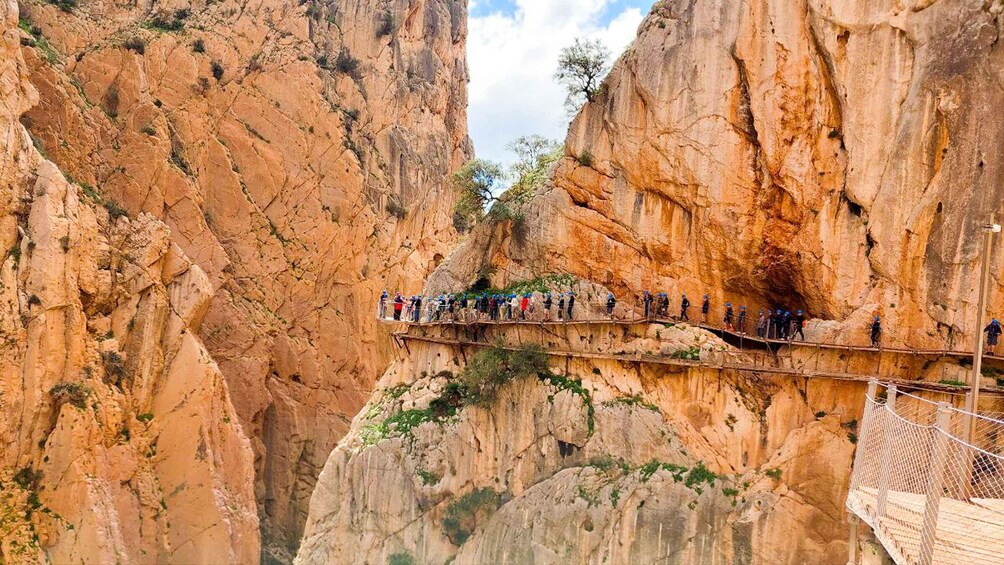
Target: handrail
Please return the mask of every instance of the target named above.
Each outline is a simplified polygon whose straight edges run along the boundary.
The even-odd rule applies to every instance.
[[[558,350],[550,349],[543,352],[552,357],[567,357],[587,359],[601,359],[632,363],[642,363],[673,366],[752,371],[810,379],[838,380],[868,383],[877,377],[873,374],[844,373],[782,367],[735,362],[680,359],[661,355],[592,353],[567,350]],[[468,346],[477,348],[500,347],[505,350],[514,351],[519,350],[517,346],[460,339],[452,339],[413,335],[407,332],[397,332],[393,334],[396,339],[462,347]],[[895,384],[913,389],[941,393],[958,394],[961,387],[931,382],[882,377],[884,382]],[[986,391],[990,395],[1004,395],[1004,388],[990,387]]]
[[[552,325],[595,325],[602,324],[625,325],[638,325],[652,323],[685,323],[691,326],[730,336],[735,340],[747,341],[767,346],[781,346],[876,353],[886,353],[942,357],[964,358],[973,356],[973,352],[942,349],[924,349],[880,346],[876,347],[788,339],[782,340],[741,333],[706,324],[692,324],[671,318],[639,317],[625,319],[609,318],[596,318],[565,320],[525,320],[519,319],[495,320],[439,320],[420,322],[378,317],[377,320],[382,323],[424,327],[449,326],[469,327],[474,326],[484,326],[525,325],[529,326]],[[1004,356],[984,354],[983,359],[1004,363]]]

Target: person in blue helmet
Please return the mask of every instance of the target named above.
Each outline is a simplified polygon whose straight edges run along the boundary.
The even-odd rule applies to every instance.
[[[608,295],[606,303],[607,314],[612,320],[613,316],[613,312],[617,302],[612,291]]]
[[[801,341],[805,341],[804,328],[806,317],[803,310],[799,309],[791,320],[791,337],[793,341],[797,333]]]
[[[880,339],[882,331],[880,316],[876,314],[873,319],[870,330],[871,346],[877,348],[880,344]]]
[[[570,291],[568,292],[567,311],[567,320],[569,321],[573,320],[573,310],[575,302],[575,296],[574,292]]]
[[[725,309],[725,313],[723,319],[723,328],[728,331],[734,331],[734,327],[733,323],[734,317],[734,313],[733,308],[731,302],[726,302]]]
[[[792,317],[791,312],[786,310],[782,317],[782,331],[783,339],[787,340],[792,337],[792,332],[791,334],[792,326]]]
[[[689,321],[688,310],[690,306],[690,302],[685,292],[682,296],[680,312],[680,321]]]
[[[983,330],[987,335],[987,353],[994,356],[996,347],[1003,330],[999,321],[995,317]]]
[[[557,317],[558,321],[564,321],[564,316],[566,300],[564,293],[559,293],[559,297],[557,313]]]
[[[708,294],[704,294],[701,309],[702,319],[702,323],[707,324],[708,322],[708,317],[710,309],[710,300]]]
[[[757,336],[760,338],[767,338],[769,319],[768,314],[762,309],[760,309],[757,324]]]
[[[380,297],[379,302],[379,307],[378,314],[380,319],[386,318],[386,311],[387,303],[389,298],[389,294],[387,290],[383,290]]]
[[[643,299],[642,299],[644,311],[644,318],[649,320],[651,313],[651,309],[654,298],[649,292],[648,290],[645,290],[643,294]]]
[[[737,321],[737,325],[738,333],[742,335],[746,334],[747,310],[745,305],[741,305],[739,311]]]
[[[551,310],[553,303],[553,298],[551,293],[547,292],[544,296],[543,303],[543,309],[544,307],[543,316],[545,321],[551,321]]]
[[[658,305],[657,310],[657,317],[665,319],[670,318],[668,313],[670,300],[666,292],[661,293],[658,301],[657,302]]]

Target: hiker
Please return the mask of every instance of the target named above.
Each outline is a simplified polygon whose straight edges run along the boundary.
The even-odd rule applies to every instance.
[[[645,289],[642,301],[644,306],[644,319],[650,319],[651,308],[653,300],[653,296]]]
[[[386,319],[386,307],[389,296],[387,290],[383,290],[379,300],[379,319]]]
[[[782,339],[787,340],[791,337],[792,317],[790,311],[785,311],[782,317],[781,321]]]
[[[659,303],[659,312],[658,316],[665,318],[669,318],[668,310],[670,301],[668,297],[668,293],[662,292],[664,293],[660,293],[661,297]]]
[[[569,290],[568,294],[567,311],[567,320],[569,321],[573,320],[573,309],[575,301],[575,296],[573,292]]]
[[[397,293],[394,299],[394,311],[393,318],[396,322],[401,320],[402,311],[404,307],[404,300],[401,294]]]
[[[518,303],[517,298],[515,294],[511,294],[508,298],[507,303],[508,319],[513,321],[514,317],[514,310],[518,308]]]
[[[423,298],[422,294],[415,297],[415,303],[413,315],[414,315],[414,322],[420,323],[421,306],[422,304]]]
[[[452,294],[448,296],[447,305],[448,319],[452,322],[456,320],[456,315],[457,300],[455,295]]]
[[[757,336],[760,338],[767,338],[768,323],[768,319],[763,309],[760,309],[757,324]]]
[[[685,292],[682,296],[680,316],[680,321],[689,321],[688,310],[690,306],[690,303]]]
[[[527,318],[527,311],[530,305],[530,294],[524,294],[520,302],[520,311],[521,319],[525,321]]]
[[[616,299],[612,292],[607,294],[608,296],[606,304],[607,314],[612,320],[613,317],[613,312],[616,305]]]
[[[557,312],[559,321],[563,321],[564,312],[565,308],[565,297],[564,293],[559,293],[558,311]]]
[[[876,314],[871,325],[870,335],[871,341],[871,346],[875,348],[879,347],[880,341],[881,332],[882,332],[880,316]]]
[[[730,331],[734,331],[733,321],[734,315],[733,308],[731,302],[726,302],[726,308],[723,320],[723,329]]]
[[[740,308],[737,321],[738,333],[739,333],[745,336],[746,332],[747,310],[745,305],[741,305]]]
[[[987,333],[987,354],[994,355],[999,338],[1003,331],[1001,325],[995,317],[983,331]]]
[[[702,320],[703,324],[708,324],[708,317],[710,306],[709,295],[705,294],[703,298],[702,307],[701,306]]]
[[[803,310],[797,310],[796,314],[793,316],[791,326],[792,327],[791,334],[792,341],[794,339],[796,334],[800,337],[800,341],[805,341],[804,328],[806,317]]]
[[[545,321],[551,321],[551,310],[553,303],[553,298],[551,292],[546,292],[543,303],[544,311],[544,317]]]

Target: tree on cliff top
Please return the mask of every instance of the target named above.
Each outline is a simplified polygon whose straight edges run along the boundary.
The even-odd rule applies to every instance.
[[[568,111],[574,113],[586,102],[592,102],[601,90],[601,83],[609,69],[607,63],[610,53],[600,40],[590,40],[577,38],[574,44],[563,49],[559,58],[558,69],[555,74],[555,79],[566,87],[567,95],[565,104]]]
[[[533,195],[549,178],[550,167],[564,155],[564,146],[556,141],[538,135],[520,136],[506,147],[515,154],[516,159],[508,171],[499,163],[480,159],[471,160],[453,176],[453,183],[460,196],[454,211],[454,224],[457,230],[463,233],[486,218],[493,223],[505,220],[519,220],[521,216],[515,207],[527,202]],[[506,188],[506,182],[511,179],[512,184]]]
[[[486,214],[500,216],[505,215],[508,209],[500,200],[505,175],[502,165],[488,160],[474,159],[463,166],[453,177],[453,183],[460,195],[454,211],[454,225],[459,232],[467,231],[484,218]]]

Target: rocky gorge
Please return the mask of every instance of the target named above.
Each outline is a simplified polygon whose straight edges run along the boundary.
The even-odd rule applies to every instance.
[[[740,355],[712,334],[688,325],[490,330],[495,363],[532,367],[487,396],[461,386],[480,353],[457,344],[390,340],[397,327],[374,320],[375,295],[423,279],[429,293],[498,287],[557,274],[598,305],[608,289],[627,300],[646,289],[760,306],[783,303],[811,314],[810,338],[861,345],[871,316],[882,315],[889,344],[932,349],[974,340],[981,224],[993,213],[1002,218],[1001,125],[991,117],[1004,101],[998,0],[755,0],[658,0],[592,100],[573,118],[561,158],[513,217],[457,233],[451,175],[474,155],[467,133],[466,0],[211,1],[126,4],[97,0],[3,1],[0,58],[0,443],[0,562],[170,563],[846,563],[848,541],[844,504],[864,386],[858,382],[800,380],[750,371],[658,367],[596,358],[547,356],[546,349],[598,354],[607,351]],[[996,251],[991,264],[991,311],[1002,304],[1004,264]],[[909,368],[917,378],[954,378],[960,367],[931,363]],[[883,551],[864,539],[865,555],[879,564]]]

